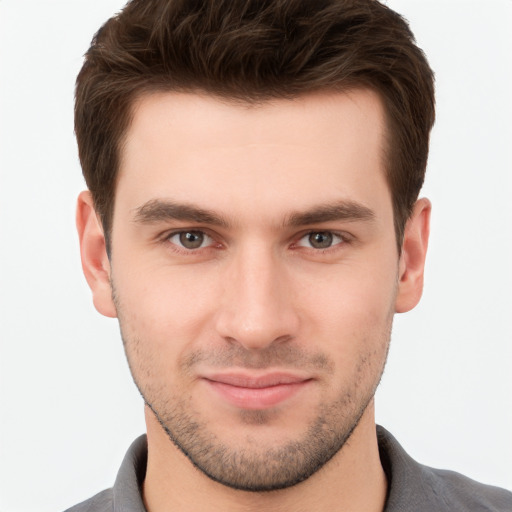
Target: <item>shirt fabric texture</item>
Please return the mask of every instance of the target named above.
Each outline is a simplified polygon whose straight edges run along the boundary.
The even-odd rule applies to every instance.
[[[435,469],[419,464],[408,455],[393,436],[382,427],[377,426],[377,431],[381,461],[388,480],[388,494],[384,512],[457,512],[461,511],[482,512],[512,512],[512,493],[503,489],[479,483],[453,471]],[[146,512],[141,495],[141,487],[145,476],[147,459],[147,436],[141,435],[130,447],[122,463],[113,488],[107,489],[76,506],[70,508],[65,512]]]

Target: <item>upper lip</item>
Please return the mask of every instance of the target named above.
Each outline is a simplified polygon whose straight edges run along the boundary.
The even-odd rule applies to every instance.
[[[243,373],[231,372],[233,373],[221,373],[209,375],[204,377],[207,380],[238,387],[257,389],[280,385],[299,383],[309,380],[311,378],[300,375],[282,372],[274,372],[261,375],[254,375]]]

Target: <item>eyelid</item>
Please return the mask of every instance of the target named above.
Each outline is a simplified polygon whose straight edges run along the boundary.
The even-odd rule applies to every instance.
[[[209,229],[202,227],[193,227],[189,228],[183,227],[164,232],[158,238],[158,242],[166,243],[172,246],[174,250],[189,254],[195,253],[213,248],[220,248],[225,244],[218,239],[221,237],[213,233]],[[350,244],[354,238],[351,234],[344,231],[339,231],[331,229],[323,229],[309,229],[294,237],[295,241],[292,242],[291,249],[300,248],[309,249],[317,253],[326,251],[335,250],[346,244]],[[171,241],[172,237],[188,232],[195,232],[203,234],[209,241],[206,245],[193,249],[187,248],[178,243]],[[328,233],[339,239],[329,247],[325,248],[315,248],[309,245],[299,243],[303,240],[314,233]]]
[[[190,228],[178,228],[171,231],[167,231],[157,238],[158,240],[163,243],[169,244],[172,248],[174,250],[181,253],[191,254],[210,249],[216,246],[221,246],[221,243],[216,241],[217,238],[208,229],[197,227]],[[207,244],[194,249],[192,249],[185,247],[179,243],[171,240],[174,237],[184,233],[200,233],[208,240]]]
[[[349,233],[343,232],[338,231],[330,229],[311,229],[301,234],[301,235],[296,238],[297,241],[293,243],[293,247],[301,247],[312,250],[318,252],[325,251],[334,250],[340,246],[351,243],[353,238]],[[339,239],[340,239],[327,248],[315,248],[310,245],[302,244],[300,242],[313,234],[317,234],[320,233],[328,233]]]

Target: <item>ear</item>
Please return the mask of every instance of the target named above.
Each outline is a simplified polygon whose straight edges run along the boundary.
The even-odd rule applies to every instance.
[[[79,195],[77,203],[76,222],[79,238],[82,266],[85,277],[93,295],[93,303],[98,312],[105,316],[113,318],[117,316],[116,309],[113,301],[110,280],[110,263],[107,255],[105,239],[101,222],[94,208],[92,197],[90,191],[84,191]]]
[[[423,289],[424,269],[430,229],[430,222],[431,204],[429,200],[424,198],[417,201],[414,206],[412,214],[405,226],[404,237],[402,245],[402,250],[399,262],[399,275],[398,292],[395,305],[395,311],[398,313],[406,312],[414,308],[418,303],[421,297]]]

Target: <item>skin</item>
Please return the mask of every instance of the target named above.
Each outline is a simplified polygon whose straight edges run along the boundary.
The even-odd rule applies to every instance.
[[[149,512],[168,510],[384,510],[387,483],[379,459],[375,428],[373,396],[384,368],[394,313],[413,309],[421,295],[429,226],[430,202],[419,199],[408,222],[400,256],[396,246],[391,198],[383,166],[384,114],[380,98],[369,90],[357,90],[346,93],[308,95],[294,100],[278,100],[255,106],[234,104],[195,94],[161,93],[139,99],[123,150],[114,210],[111,260],[107,257],[102,229],[88,192],[79,195],[77,219],[83,266],[98,312],[118,318],[132,375],[147,403],[148,465],[143,494]],[[274,405],[249,383],[279,374],[298,380],[284,394]],[[236,379],[236,386],[220,384],[218,375]]]

